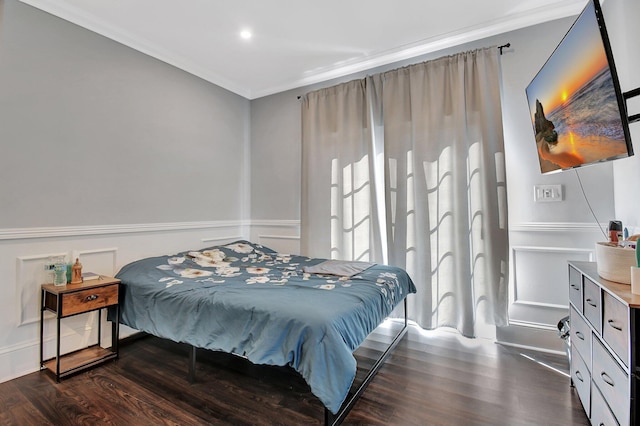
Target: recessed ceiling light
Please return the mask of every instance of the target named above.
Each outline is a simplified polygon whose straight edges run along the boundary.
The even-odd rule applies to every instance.
[[[240,37],[245,40],[249,40],[252,36],[252,34],[250,30],[242,30],[240,33]]]

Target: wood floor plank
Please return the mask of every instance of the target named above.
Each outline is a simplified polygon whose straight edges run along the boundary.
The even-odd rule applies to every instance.
[[[244,359],[227,354],[198,350],[197,379],[194,384],[187,381],[187,346],[149,336],[122,344],[119,360],[70,377],[58,383],[47,372],[38,372],[0,384],[0,425],[67,425],[90,424],[129,425],[165,424],[184,425],[303,425],[323,424],[323,407],[299,374],[287,367],[257,366]],[[481,341],[461,339],[452,333],[425,333],[411,326],[409,332],[398,345],[344,421],[344,425],[587,425],[588,421],[577,396],[564,375],[522,356],[519,350]],[[365,373],[363,368],[371,365],[393,336],[392,330],[378,329],[355,353],[359,366],[356,382],[362,380]],[[562,371],[567,369],[566,358],[557,355],[526,353],[544,360]]]

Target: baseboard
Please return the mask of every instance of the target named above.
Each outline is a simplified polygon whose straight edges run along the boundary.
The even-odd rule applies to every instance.
[[[496,332],[496,343],[503,345],[542,352],[558,354],[565,354],[564,341],[560,338],[556,329],[538,328],[513,324],[507,327],[497,327]]]

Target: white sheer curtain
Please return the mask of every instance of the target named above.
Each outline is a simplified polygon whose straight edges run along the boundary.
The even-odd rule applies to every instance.
[[[467,336],[475,336],[479,318],[485,323],[503,325],[507,324],[508,242],[504,157],[497,48],[489,48],[460,54],[391,71],[346,84],[358,88],[358,102],[350,100],[354,93],[340,86],[309,94],[303,104],[303,175],[302,252],[324,254],[320,248],[327,246],[327,224],[343,222],[342,227],[331,228],[331,255],[353,259],[368,246],[369,258],[405,268],[414,280],[419,292],[409,298],[409,316],[424,328],[454,327]],[[355,220],[368,228],[367,238],[361,242],[340,207],[332,204],[333,198],[321,195],[328,192],[327,180],[317,168],[335,161],[342,172],[333,175],[331,190],[342,188],[342,206],[348,198],[347,171],[356,169],[360,188],[367,182],[369,221]],[[365,209],[363,198],[353,200],[350,212]],[[350,256],[345,247],[345,240],[360,248]],[[377,221],[383,225],[377,237]]]

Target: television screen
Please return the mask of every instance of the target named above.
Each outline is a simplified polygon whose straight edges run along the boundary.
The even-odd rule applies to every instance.
[[[544,65],[526,89],[526,93],[534,131],[541,172],[547,173],[625,157],[633,155],[625,103],[620,89],[601,9],[598,0],[590,0],[588,4]]]

